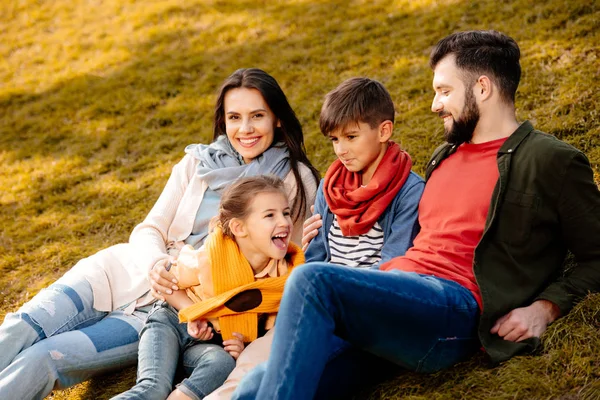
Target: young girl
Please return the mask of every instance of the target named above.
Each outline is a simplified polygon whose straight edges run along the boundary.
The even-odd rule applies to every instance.
[[[272,328],[287,275],[291,268],[304,262],[302,251],[290,241],[292,232],[291,212],[282,181],[273,175],[239,179],[223,193],[216,226],[200,249],[194,250],[190,245],[183,248],[170,270],[178,278],[180,287],[187,289],[166,296],[166,301],[155,304],[141,333],[137,384],[130,390],[120,395],[119,399],[202,399],[222,384],[235,366],[235,361],[244,349],[244,343],[256,340],[260,332]],[[188,376],[171,394],[173,380],[180,355]],[[187,326],[178,322],[177,309],[181,320],[189,320]]]
[[[237,70],[225,80],[217,97],[214,119],[214,140],[212,144],[188,146],[185,157],[175,166],[161,195],[143,222],[134,229],[128,242],[112,246],[80,261],[59,280],[27,302],[16,312],[7,314],[0,328],[0,385],[2,397],[27,400],[44,398],[55,388],[64,388],[81,382],[95,375],[121,369],[135,363],[138,357],[138,337],[154,298],[150,293],[149,272],[163,283],[169,283],[168,288],[157,287],[162,294],[172,289],[174,277],[164,269],[186,243],[199,249],[208,234],[208,222],[216,214],[221,193],[231,182],[240,177],[274,174],[283,179],[290,202],[294,221],[303,221],[309,213],[308,205],[314,203],[318,174],[306,157],[301,126],[283,91],[274,78],[258,68]],[[293,236],[300,241],[302,226],[299,222]]]

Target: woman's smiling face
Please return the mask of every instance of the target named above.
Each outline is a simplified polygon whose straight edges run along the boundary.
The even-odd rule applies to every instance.
[[[279,122],[267,104],[259,91],[255,89],[242,88],[230,89],[224,96],[224,106],[226,133],[229,140],[234,148],[242,157],[245,163],[249,163],[269,148],[273,142],[275,128],[279,126]]]

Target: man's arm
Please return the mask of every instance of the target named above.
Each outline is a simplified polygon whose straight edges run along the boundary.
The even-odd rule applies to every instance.
[[[548,286],[535,300],[550,300],[559,307],[562,315],[566,315],[574,305],[578,301],[589,293],[600,290],[600,192],[593,178],[593,172],[588,160],[583,153],[577,152],[572,159],[565,174],[558,202],[558,208],[562,237],[568,248],[574,255],[577,265],[568,275],[559,279]]]
[[[546,300],[538,300],[527,307],[518,308],[513,310],[496,321],[490,332],[493,334],[497,334],[505,340],[517,342],[533,337],[540,337],[546,329],[548,325],[560,316],[560,309],[553,303]]]
[[[491,329],[491,333],[512,341],[521,341],[531,337],[538,337],[545,331],[547,326],[557,318],[568,313],[575,303],[588,293],[600,290],[600,193],[593,179],[593,173],[588,160],[582,153],[576,152],[573,157],[565,174],[557,207],[560,221],[562,237],[567,246],[576,258],[577,266],[568,276],[563,277],[552,283],[538,296],[530,306],[516,309],[501,317]]]

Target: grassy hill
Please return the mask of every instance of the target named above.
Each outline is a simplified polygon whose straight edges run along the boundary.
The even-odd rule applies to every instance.
[[[318,132],[317,119],[323,96],[345,78],[360,75],[380,79],[389,89],[398,109],[394,136],[411,154],[420,174],[431,151],[442,139],[442,124],[430,111],[432,74],[426,63],[431,47],[442,37],[457,30],[494,28],[510,34],[521,45],[523,76],[517,98],[518,118],[531,120],[537,128],[553,134],[587,153],[592,163],[596,180],[600,182],[600,138],[598,74],[600,69],[600,5],[590,0],[516,1],[483,0],[475,2],[455,0],[335,1],[94,0],[54,1],[19,0],[1,3],[0,13],[0,319],[64,273],[77,260],[111,244],[125,241],[134,225],[142,220],[159,194],[175,162],[181,158],[186,144],[211,140],[212,110],[216,91],[223,79],[237,68],[255,66],[270,72],[281,84],[304,126],[309,157],[322,173],[334,157],[327,140]],[[591,296],[567,318],[553,325],[544,338],[545,349],[540,356],[518,357],[491,371],[479,359],[432,376],[406,374],[375,389],[370,398],[451,399],[600,399],[600,297]],[[133,384],[135,371],[131,369],[52,394],[55,399],[105,399]]]

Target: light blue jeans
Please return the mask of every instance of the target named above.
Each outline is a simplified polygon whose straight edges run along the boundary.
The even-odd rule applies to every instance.
[[[296,268],[287,280],[278,315],[270,357],[265,367],[258,367],[244,378],[234,394],[233,399],[292,399],[296,400],[311,399],[324,391],[319,386],[327,372],[327,364],[332,361],[332,352],[342,338],[359,350],[381,358],[381,363],[391,362],[403,368],[419,372],[432,372],[449,367],[473,354],[480,346],[476,333],[479,314],[478,304],[470,291],[453,281],[409,272],[368,270],[345,268],[325,263],[309,263]],[[339,372],[337,379],[328,381],[341,385],[353,378],[349,370]]]
[[[4,399],[42,399],[54,389],[65,388],[86,380],[92,376],[132,365],[137,361],[138,333],[142,328],[147,312],[137,310],[131,316],[120,311],[107,313],[92,309],[93,295],[91,287],[87,280],[71,276],[62,278],[39,293],[16,312],[7,314],[0,328],[0,397]]]
[[[160,300],[154,306],[140,335],[138,373],[136,385],[132,389],[112,399],[162,400],[166,399],[172,390],[179,359],[181,358],[185,374],[189,376],[176,387],[191,398],[196,400],[200,400],[222,385],[235,366],[235,361],[232,356],[223,349],[221,336],[217,335],[210,341],[200,341],[191,337],[187,332],[187,324],[179,323],[177,311],[166,302]]]

